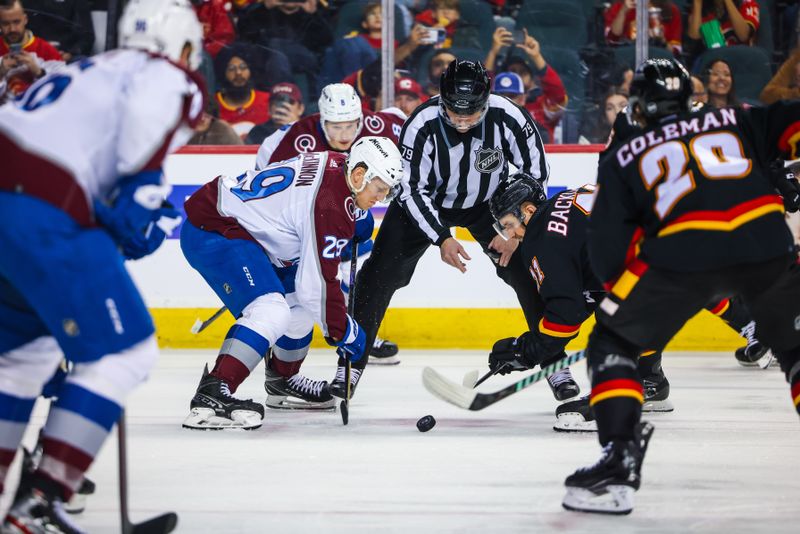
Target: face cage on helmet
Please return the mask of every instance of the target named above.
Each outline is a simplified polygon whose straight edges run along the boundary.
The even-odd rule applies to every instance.
[[[506,215],[512,214],[519,222],[522,227],[527,227],[523,220],[521,205],[511,210],[506,211],[494,219],[493,227],[500,237],[507,241],[511,238],[505,235],[504,229],[499,220]]]
[[[440,101],[439,105],[440,111],[440,115],[446,124],[456,129],[459,129],[452,121],[447,113],[447,108],[445,103],[440,96]],[[487,100],[482,109],[481,114],[474,124],[469,125],[468,129],[471,129],[481,124],[485,118],[486,114],[487,114],[489,105]]]

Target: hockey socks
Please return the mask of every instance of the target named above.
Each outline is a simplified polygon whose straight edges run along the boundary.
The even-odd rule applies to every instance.
[[[273,348],[269,366],[274,372],[283,377],[288,378],[298,373],[304,360],[308,353],[313,334],[313,330],[301,338],[297,339],[285,335],[278,339]]]
[[[218,378],[227,384],[232,394],[238,387],[269,351],[270,345],[269,341],[257,332],[245,326],[235,323],[229,330],[221,348],[214,367],[209,375]]]
[[[22,439],[35,403],[36,398],[30,399],[21,398],[0,392],[0,426],[2,430],[0,434],[0,495],[3,491],[5,478],[14,459],[16,451]]]
[[[42,433],[42,457],[35,475],[36,480],[49,479],[61,487],[61,497],[66,503],[83,482],[85,472],[89,467],[113,426],[119,418],[121,411],[121,406],[110,399],[93,392],[76,383],[67,381],[59,391],[58,399],[51,407],[47,422]]]

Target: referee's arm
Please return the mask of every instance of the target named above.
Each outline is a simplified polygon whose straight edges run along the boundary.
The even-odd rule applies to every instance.
[[[402,191],[400,199],[411,217],[432,243],[438,246],[446,239],[452,237],[450,230],[440,222],[438,211],[434,205],[431,196],[436,186],[436,178],[433,168],[433,162],[430,156],[434,151],[434,135],[428,132],[422,121],[413,120],[405,123],[400,138],[400,148],[404,161],[404,175],[402,181]]]
[[[546,187],[549,176],[549,165],[547,161],[541,136],[528,111],[522,107],[509,102],[512,106],[505,106],[505,113],[503,119],[507,130],[510,134],[509,145],[510,154],[506,154],[508,159],[518,170],[526,172],[539,181]]]

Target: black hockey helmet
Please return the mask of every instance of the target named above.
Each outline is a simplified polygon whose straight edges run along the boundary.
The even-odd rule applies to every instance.
[[[504,235],[499,219],[510,213],[522,222],[522,204],[529,201],[537,208],[545,202],[547,198],[543,185],[529,174],[524,172],[518,172],[500,184],[491,197],[489,204],[490,211],[496,222],[494,227],[500,235]]]
[[[645,61],[636,69],[630,89],[629,112],[634,113],[639,112],[647,119],[656,119],[673,114],[690,111],[693,89],[690,75],[683,65],[673,59],[653,58]]]
[[[478,61],[454,60],[441,75],[440,82],[440,103],[446,108],[459,115],[469,115],[485,109],[490,93],[490,81],[488,73],[482,63]],[[446,113],[442,113],[446,118]]]

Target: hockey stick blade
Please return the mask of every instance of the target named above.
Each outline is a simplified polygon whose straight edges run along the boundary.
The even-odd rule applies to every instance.
[[[137,524],[131,524],[130,532],[133,534],[167,534],[175,530],[178,520],[178,516],[173,512],[169,512]]]
[[[469,388],[474,388],[479,378],[479,370],[474,370],[465,374],[462,380],[462,386]]]
[[[526,388],[559,371],[585,358],[585,351],[579,351],[556,362],[502,389],[492,393],[479,393],[450,381],[428,366],[423,371],[423,384],[430,393],[443,400],[459,407],[472,411],[480,410]]]
[[[219,309],[207,320],[203,321],[198,317],[189,331],[193,334],[198,334],[204,330],[226,312],[228,307],[224,306]]]
[[[429,392],[440,399],[455,405],[464,409],[469,409],[478,393],[472,389],[455,383],[447,379],[430,367],[424,367],[422,375],[423,385]]]

